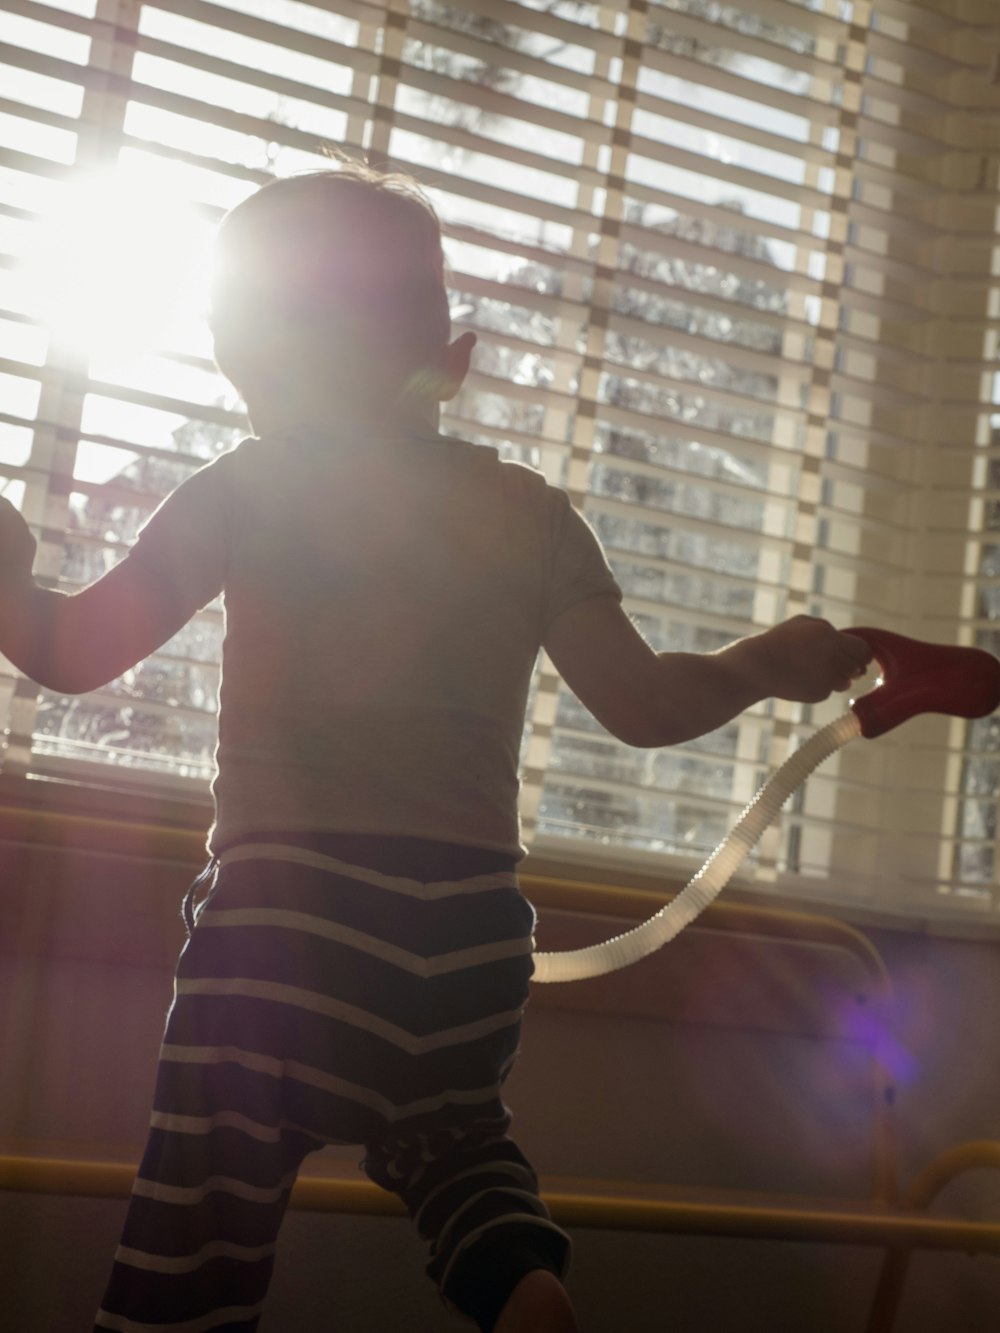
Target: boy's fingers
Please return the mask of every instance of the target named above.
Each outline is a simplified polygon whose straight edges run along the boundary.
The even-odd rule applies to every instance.
[[[857,635],[846,632],[841,632],[840,637],[844,650],[844,659],[852,664],[853,668],[859,672],[864,671],[874,658],[874,652],[868,643]]]

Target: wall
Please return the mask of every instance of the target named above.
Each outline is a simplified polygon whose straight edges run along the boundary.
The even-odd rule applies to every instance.
[[[509,1087],[519,1138],[544,1175],[587,1176],[692,1186],[856,1196],[871,1180],[870,1071],[851,1033],[865,979],[854,960],[836,950],[730,938],[693,928],[667,950],[615,979],[571,987],[536,988],[525,1028],[523,1056]],[[183,937],[177,905],[194,869],[188,860],[8,842],[0,845],[0,1012],[3,1016],[0,1149],[135,1160],[141,1148],[173,960]],[[831,1333],[862,1329],[881,1257],[874,1251],[789,1243],[577,1231],[572,1290],[591,1333],[672,1329]],[[891,1054],[899,1081],[902,1180],[960,1139],[1000,1137],[1000,946],[879,930],[876,940],[893,974],[900,1000]],[[288,1220],[264,1333],[448,1328],[449,1320],[421,1276],[421,1255],[405,1223],[296,1212]],[[120,1226],[124,1201],[50,1198],[0,1194],[4,1325],[19,1333],[69,1333],[89,1326]],[[1000,1259],[921,1255],[913,1266],[899,1328],[907,1333],[974,1333],[992,1326],[1000,1303]],[[1000,1221],[1000,1181],[980,1173],[950,1187],[942,1202],[973,1217]],[[609,924],[548,913],[540,925],[544,943],[606,933]]]

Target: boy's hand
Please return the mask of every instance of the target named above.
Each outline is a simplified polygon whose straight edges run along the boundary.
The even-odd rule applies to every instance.
[[[874,655],[872,649],[858,636],[837,630],[826,620],[800,615],[744,642],[749,648],[752,644],[756,661],[752,668],[762,694],[796,702],[815,703],[823,701],[833,692],[848,690],[853,681],[864,673]]]
[[[825,700],[832,691],[848,689],[874,656],[860,637],[838,631],[825,620],[800,615],[770,630],[741,639],[714,653],[653,652],[613,595],[585,599],[562,613],[548,628],[544,646],[569,687],[610,733],[630,745],[648,747],[676,744],[711,732],[757,702],[772,697],[811,703]]]
[[[0,496],[0,583],[21,583],[30,578],[36,551],[36,541],[20,512],[6,499]]]

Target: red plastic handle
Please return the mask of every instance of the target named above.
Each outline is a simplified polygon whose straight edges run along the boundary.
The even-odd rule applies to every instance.
[[[873,738],[886,732],[917,714],[931,712],[969,718],[985,717],[1000,706],[1000,660],[982,649],[927,643],[877,628],[859,627],[846,631],[862,638],[871,647],[882,670],[883,683],[850,704],[860,722],[863,736]]]

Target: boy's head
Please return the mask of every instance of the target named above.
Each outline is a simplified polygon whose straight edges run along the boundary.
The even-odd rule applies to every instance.
[[[302,395],[321,390],[373,403],[415,394],[441,400],[459,387],[448,383],[449,314],[439,220],[416,184],[404,176],[382,174],[358,163],[346,162],[338,168],[269,182],[225,217],[218,232],[210,321],[217,363],[253,407],[255,398]]]

